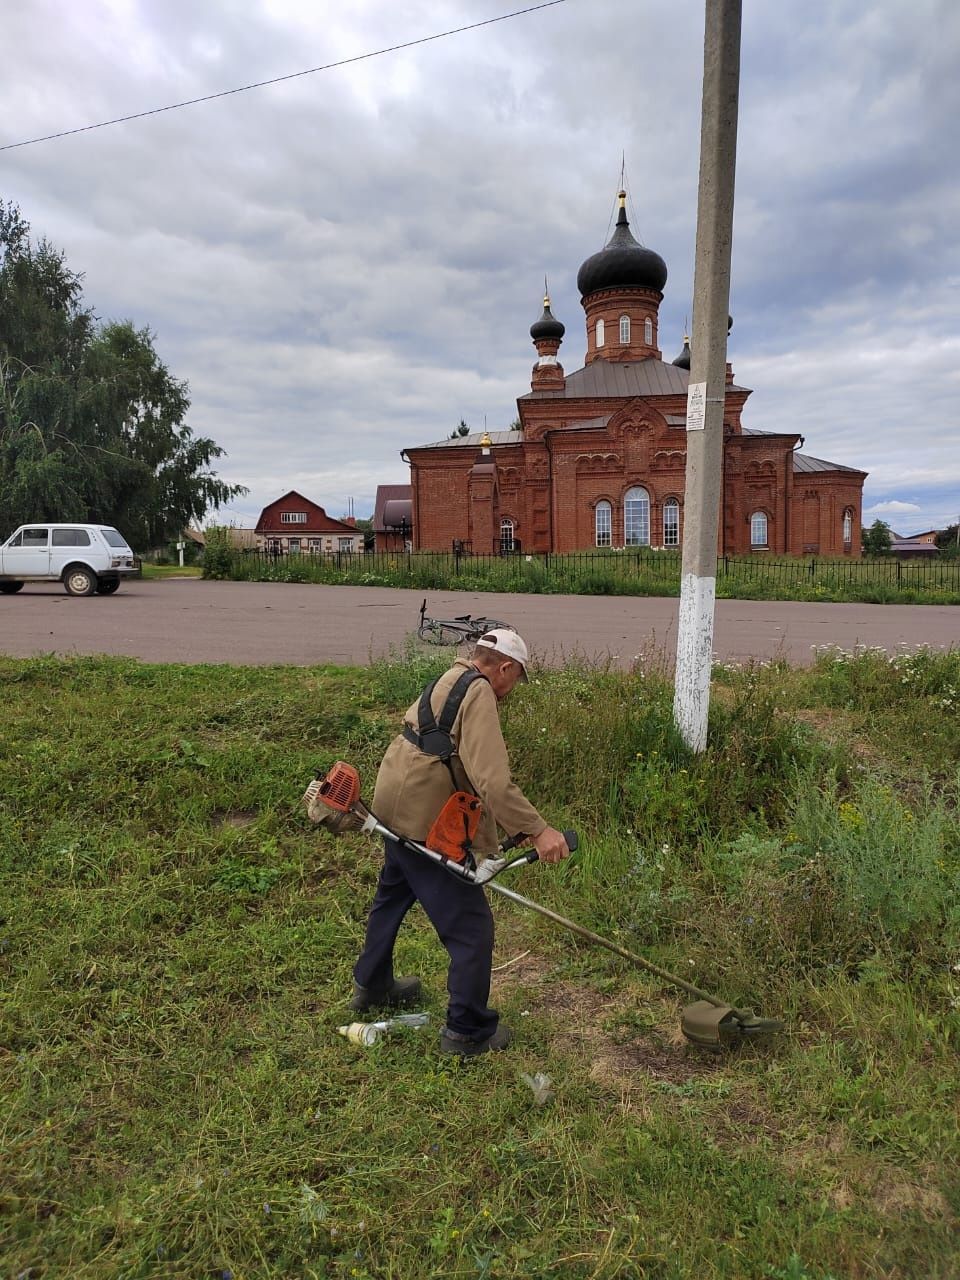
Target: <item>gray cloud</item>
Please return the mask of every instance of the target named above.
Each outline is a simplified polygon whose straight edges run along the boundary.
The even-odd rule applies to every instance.
[[[370,510],[377,483],[405,480],[400,448],[445,436],[462,415],[472,425],[506,426],[530,380],[529,326],[539,313],[543,274],[568,333],[560,355],[569,370],[581,365],[585,339],[575,281],[578,264],[604,242],[625,151],[634,228],[670,267],[660,332],[666,359],[678,353],[692,292],[702,55],[702,5],[571,0],[568,4],[433,44],[195,107],[6,153],[0,194],[18,201],[38,232],[64,248],[99,313],[150,325],[163,358],[191,386],[191,425],[227,449],[221,474],[252,489],[235,511],[249,520],[277,493],[297,486],[338,514],[352,495],[359,513]],[[895,501],[919,508],[897,515],[905,529],[948,523],[960,505],[957,421],[960,254],[955,233],[960,205],[948,131],[960,108],[960,8],[946,0],[895,1],[819,0],[802,8],[764,4],[745,8],[730,354],[739,381],[754,388],[746,425],[803,432],[808,452],[869,470],[866,505]],[[95,10],[42,0],[8,15],[0,65],[3,141],[13,141],[290,72],[509,11],[495,0],[328,3],[105,3]]]

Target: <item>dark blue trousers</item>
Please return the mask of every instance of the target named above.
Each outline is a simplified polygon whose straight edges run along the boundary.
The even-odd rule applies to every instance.
[[[385,838],[385,861],[368,919],[364,948],[353,971],[356,983],[374,992],[387,991],[393,982],[393,949],[399,928],[408,910],[419,900],[449,955],[447,1027],[454,1032],[478,1041],[491,1037],[498,1025],[498,1012],[488,1007],[495,924],[484,889],[459,880],[436,863]]]

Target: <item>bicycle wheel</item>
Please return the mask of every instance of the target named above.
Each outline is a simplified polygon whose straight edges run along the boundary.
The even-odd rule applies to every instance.
[[[475,618],[471,620],[470,629],[470,638],[477,639],[488,631],[499,629],[504,629],[513,630],[510,624],[490,618]]]
[[[463,628],[439,621],[426,622],[418,630],[418,637],[427,643],[442,646],[448,646],[457,645],[469,638],[469,634]]]

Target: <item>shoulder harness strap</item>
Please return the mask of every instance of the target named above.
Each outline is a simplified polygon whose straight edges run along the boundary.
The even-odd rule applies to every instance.
[[[468,690],[477,679],[487,679],[480,671],[473,668],[462,673],[452,687],[440,713],[439,721],[434,717],[431,699],[438,680],[432,682],[423,690],[418,707],[418,733],[404,725],[404,736],[426,754],[438,757],[446,763],[454,753],[451,731],[457,715]]]

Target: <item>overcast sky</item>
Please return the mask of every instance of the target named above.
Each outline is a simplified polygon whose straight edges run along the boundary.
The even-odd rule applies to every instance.
[[[225,448],[219,474],[250,489],[221,517],[251,525],[264,504],[294,487],[336,514],[370,515],[377,483],[407,481],[400,449],[446,437],[462,417],[475,429],[507,427],[535,360],[528,327],[539,316],[546,273],[556,315],[568,326],[560,357],[568,372],[582,366],[586,338],[575,280],[579,264],[606,241],[625,154],[632,228],[669,266],[659,334],[665,360],[677,355],[692,306],[704,0],[569,0],[550,8],[362,62],[126,123],[0,152],[0,198],[18,202],[34,231],[64,250],[98,315],[150,327],[162,359],[191,389],[190,427]],[[738,383],[754,388],[743,419],[751,429],[802,431],[807,453],[867,470],[865,523],[880,515],[899,533],[946,526],[960,513],[960,275],[957,123],[960,118],[960,5],[954,0],[807,0],[802,5],[746,0],[744,17],[729,354]],[[505,0],[82,0],[37,0],[7,8],[0,58],[0,143],[4,145],[303,70],[511,12]]]

